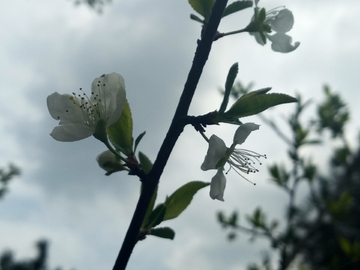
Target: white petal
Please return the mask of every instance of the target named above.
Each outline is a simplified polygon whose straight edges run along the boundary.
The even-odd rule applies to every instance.
[[[234,144],[242,144],[246,139],[252,131],[257,130],[259,129],[259,125],[252,123],[246,123],[242,125],[236,130],[233,141]]]
[[[215,176],[212,178],[210,188],[210,196],[212,199],[216,199],[222,201],[224,201],[223,195],[224,197],[224,192],[226,185],[226,180],[225,176],[223,172],[223,168],[220,168],[217,172]]]
[[[113,73],[97,78],[93,80],[92,87],[92,94],[91,99],[94,100],[95,95],[100,95],[101,99],[100,105],[105,114],[103,118],[107,123],[107,127],[111,125],[117,121],[121,114],[125,105],[126,101],[126,95],[124,79],[120,74],[116,73]]]
[[[70,124],[66,124],[58,126],[54,128],[50,135],[56,140],[66,142],[70,142],[80,140],[88,137],[94,134],[95,130],[95,127],[90,127],[86,125],[82,124],[78,124],[68,123]]]
[[[71,98],[75,98],[73,96],[66,94],[61,95],[56,92],[47,97],[47,106],[50,114],[55,120],[60,120],[59,124],[74,123],[80,123],[78,124],[84,123],[84,113],[79,106],[75,105]]]
[[[224,157],[227,150],[227,148],[223,140],[215,135],[212,135],[209,140],[209,146],[208,151],[205,157],[205,159],[202,165],[201,164],[201,169],[205,171],[208,170],[213,169],[217,169],[216,164]]]
[[[294,24],[294,17],[291,11],[287,9],[282,9],[274,18],[269,21],[270,24],[272,29],[273,30],[279,33],[285,33],[291,30]]]
[[[268,39],[272,42],[272,49],[277,52],[287,53],[290,52],[294,51],[300,44],[300,42],[295,42],[295,44],[294,45],[290,44],[292,43],[292,38],[285,34],[277,33],[273,35],[272,36],[268,35]]]

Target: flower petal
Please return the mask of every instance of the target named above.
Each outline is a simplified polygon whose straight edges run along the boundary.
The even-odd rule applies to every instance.
[[[217,172],[215,176],[212,178],[210,188],[210,196],[212,199],[216,199],[222,201],[224,201],[223,194],[224,196],[224,192],[226,185],[226,180],[225,176],[223,172],[223,168],[221,167]]]
[[[119,118],[122,112],[126,102],[126,95],[124,79],[120,74],[116,73],[112,73],[101,77],[95,78],[92,84],[92,94],[91,98],[93,101],[97,95],[101,97],[100,103],[100,107],[104,110],[105,115],[101,117],[107,122],[107,127],[115,123]]]
[[[208,151],[205,157],[205,159],[202,165],[201,164],[201,169],[205,171],[208,170],[213,169],[217,169],[216,164],[224,157],[227,150],[227,148],[223,140],[215,135],[212,135],[209,140],[209,146]]]
[[[285,34],[277,33],[273,35],[267,35],[268,39],[272,42],[272,49],[277,52],[287,53],[295,50],[300,44],[300,42],[295,42],[295,44],[293,45],[291,44],[292,40],[292,38]]]
[[[259,129],[259,125],[252,123],[246,123],[242,125],[236,130],[233,141],[234,144],[242,144],[246,139],[252,131],[257,130]]]
[[[47,106],[50,114],[55,120],[60,120],[59,124],[74,123],[80,123],[78,124],[84,123],[84,111],[80,107],[75,105],[73,99],[72,101],[73,96],[66,94],[61,95],[56,92],[47,97]]]
[[[88,137],[94,134],[95,130],[95,127],[91,127],[83,124],[69,123],[67,124],[61,125],[54,128],[50,135],[56,140],[59,141],[66,142],[70,142],[80,140]]]
[[[287,9],[282,9],[274,18],[269,21],[270,24],[272,29],[278,33],[285,33],[291,30],[294,24],[294,17],[291,11]]]

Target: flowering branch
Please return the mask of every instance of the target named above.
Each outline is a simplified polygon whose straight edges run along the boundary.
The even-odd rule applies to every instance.
[[[143,183],[143,189],[122,246],[113,268],[113,270],[118,270],[125,269],[133,249],[138,240],[138,237],[142,223],[151,200],[152,195],[158,184],[161,175],[174,146],[178,138],[182,132],[185,126],[184,122],[180,120],[187,115],[189,108],[204,66],[208,58],[214,38],[228,0],[217,0],[214,5],[211,16],[196,50],[192,66],[189,73],[186,83],[177,108],[168,132],[160,149],[151,171],[144,179],[141,179]]]

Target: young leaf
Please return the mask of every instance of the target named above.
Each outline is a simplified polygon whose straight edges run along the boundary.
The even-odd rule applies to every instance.
[[[222,114],[225,110],[227,106],[229,99],[230,94],[236,77],[238,72],[238,63],[236,63],[231,66],[231,67],[228,74],[225,85],[225,91],[223,100],[219,110],[219,114]]]
[[[114,146],[126,155],[128,156],[131,154],[132,150],[132,132],[133,126],[131,113],[130,108],[128,102],[126,102],[125,106],[121,115],[116,123],[107,128],[107,133],[110,139]]]
[[[152,168],[152,164],[153,165],[149,158],[146,155],[139,151],[139,155],[138,153],[140,163],[145,173],[149,173]]]
[[[239,99],[243,99],[251,97],[258,95],[265,94],[271,90],[271,87],[266,87],[268,88],[263,88],[258,90],[247,93],[241,96]]]
[[[142,227],[147,228],[151,228],[156,226],[161,223],[164,219],[164,216],[166,212],[166,205],[164,204],[160,204],[155,207],[155,208],[151,213],[148,219],[148,222]]]
[[[349,240],[343,237],[338,237],[338,241],[342,250],[345,254],[349,256],[351,253],[351,244]]]
[[[222,17],[224,17],[231,14],[247,8],[250,7],[252,7],[253,3],[252,1],[236,1],[228,5],[225,9]]]
[[[157,186],[153,194],[149,205],[143,221],[142,227],[146,227],[144,226],[149,223],[149,219],[150,215],[151,214],[154,207],[154,205],[156,200],[158,188]]]
[[[197,191],[209,185],[211,183],[207,183],[199,181],[194,181],[188,183],[184,185],[178,189],[169,197],[167,199],[165,202],[166,206],[167,206],[165,215],[163,220],[173,219],[182,213],[190,203],[193,197]]]
[[[230,118],[238,118],[252,115],[257,114],[271,107],[281,104],[293,102],[298,101],[294,98],[285,94],[260,94],[262,95],[257,95],[246,98],[242,98],[238,99],[228,111],[224,113],[225,117]]]
[[[204,16],[206,22],[209,18],[211,13],[212,8],[215,2],[215,0],[189,0],[189,2],[193,9],[203,16]]]
[[[145,131],[142,133],[136,138],[134,146],[134,151],[133,151],[135,154],[138,145],[139,143],[146,133],[146,131]]]
[[[173,240],[175,236],[175,233],[171,228],[167,227],[164,227],[160,228],[155,228],[150,230],[149,235],[153,235],[159,237]]]
[[[205,22],[202,20],[197,16],[193,14],[190,14],[190,19],[194,20],[202,24]]]

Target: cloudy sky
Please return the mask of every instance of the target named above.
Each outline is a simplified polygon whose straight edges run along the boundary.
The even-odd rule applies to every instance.
[[[70,93],[82,87],[86,92],[94,78],[104,73],[119,72],[125,79],[128,99],[132,110],[135,136],[146,130],[146,134],[139,148],[153,160],[166,133],[191,64],[201,26],[188,18],[193,11],[186,0],[177,1],[115,0],[100,15],[85,6],[75,7],[72,1],[60,0],[3,0],[0,12],[0,90],[0,166],[5,167],[10,161],[21,167],[22,175],[10,184],[10,191],[0,203],[0,252],[7,248],[15,249],[17,258],[26,258],[34,255],[33,243],[40,238],[50,239],[50,265],[89,270],[111,269],[130,221],[139,193],[139,181],[123,173],[106,177],[95,161],[96,156],[106,148],[94,138],[72,143],[59,143],[48,135],[57,123],[48,115],[45,98],[53,92]],[[301,41],[300,47],[291,54],[274,53],[269,45],[262,47],[248,33],[221,39],[215,43],[190,110],[191,115],[203,114],[218,108],[221,100],[217,89],[223,85],[229,68],[234,62],[239,62],[239,78],[246,84],[254,81],[257,88],[272,86],[274,91],[295,95],[298,91],[305,99],[322,100],[322,87],[326,82],[348,102],[354,119],[360,114],[358,83],[360,56],[360,24],[356,23],[360,8],[359,0],[330,1],[326,0],[261,0],[261,4],[269,9],[286,4],[295,16],[295,25],[290,33],[294,41]],[[261,249],[268,247],[260,242],[250,244],[246,235],[234,243],[226,242],[225,234],[215,220],[217,210],[231,211],[235,209],[247,214],[260,205],[280,219],[286,197],[269,184],[265,163],[260,173],[250,177],[257,184],[256,188],[230,171],[224,203],[209,199],[208,189],[199,191],[190,207],[177,219],[163,223],[177,231],[174,242],[151,237],[137,245],[127,269],[189,269],[244,269],[249,262],[259,261]],[[207,149],[206,142],[188,126],[175,148],[161,180],[158,199],[162,201],[177,188],[191,180],[209,181],[214,173],[201,171],[200,167]],[[285,158],[285,146],[266,125],[262,125],[260,129],[250,136],[245,145],[251,149],[268,155],[267,165]],[[223,20],[219,31],[230,31],[244,27],[253,14],[250,9],[239,16],[233,15]],[[209,137],[214,132],[230,144],[235,129],[232,125],[208,128]],[[286,105],[269,111],[265,115],[279,121],[290,112],[294,105]],[[347,138],[355,145],[359,124],[353,119]],[[261,123],[256,116],[244,120]]]

